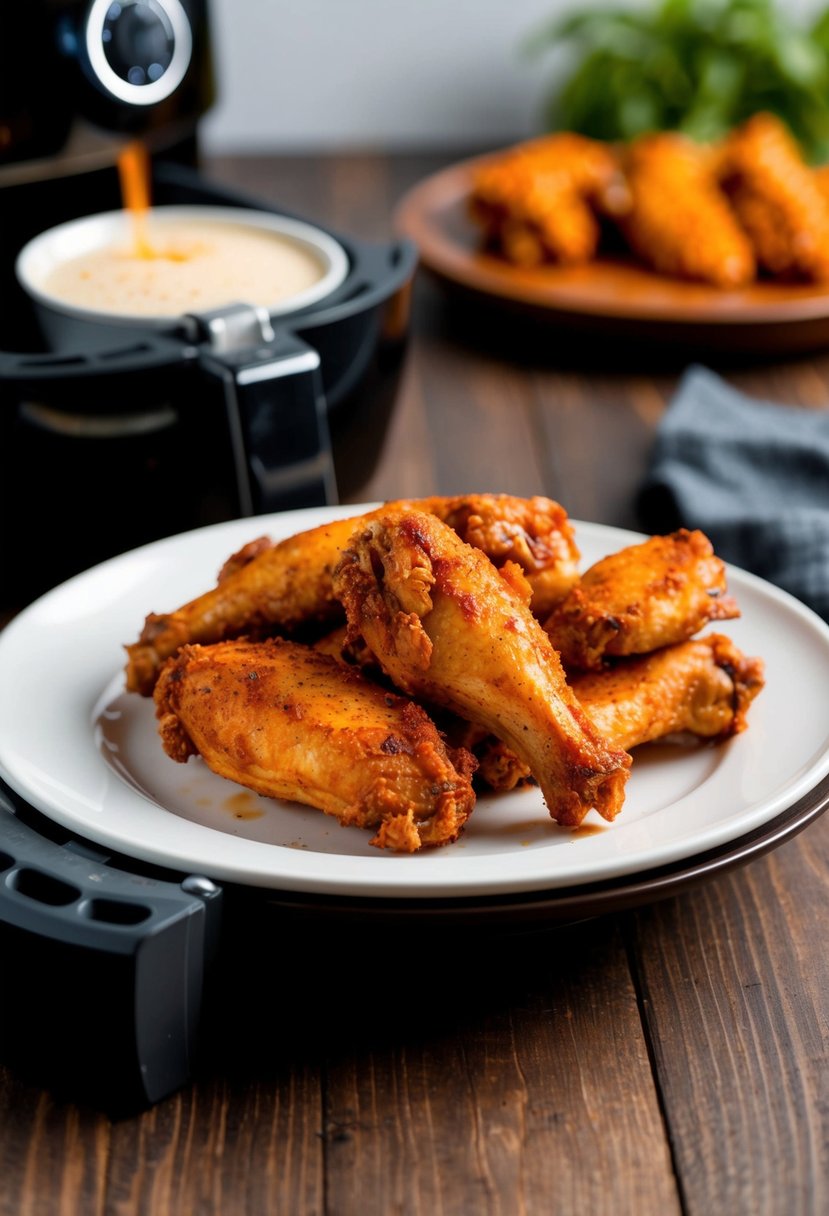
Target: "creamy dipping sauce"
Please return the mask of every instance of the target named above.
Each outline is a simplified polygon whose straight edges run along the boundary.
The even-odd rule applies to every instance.
[[[41,290],[63,303],[95,311],[126,315],[172,317],[241,302],[268,308],[307,290],[322,279],[327,269],[314,251],[286,236],[230,222],[149,221],[145,233],[151,256],[142,253],[142,247],[134,241],[112,244],[62,262],[40,282]]]

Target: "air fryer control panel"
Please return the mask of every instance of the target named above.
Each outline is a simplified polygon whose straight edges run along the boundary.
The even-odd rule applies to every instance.
[[[83,35],[84,53],[83,61],[92,82],[111,98],[133,106],[153,105],[168,98],[181,83],[191,63],[193,44],[193,32],[189,17],[180,0],[93,0],[86,17]]]

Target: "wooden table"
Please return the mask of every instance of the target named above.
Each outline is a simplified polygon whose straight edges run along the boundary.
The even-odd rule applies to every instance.
[[[393,1213],[581,1214],[623,1216],[826,1213],[829,1209],[829,953],[825,940],[829,894],[829,819],[824,818],[771,854],[663,902],[548,932],[501,937],[452,930],[399,942],[381,930],[346,931],[336,923],[256,943],[257,966],[239,968],[217,1014],[210,1053],[195,1083],[141,1115],[116,1120],[25,1085],[13,1072],[0,1070],[0,1211],[5,1214],[266,1213],[383,1216]],[[576,518],[635,527],[633,503],[656,425],[682,368],[646,352],[575,351],[553,338],[540,347],[463,319],[435,286],[423,279],[415,292],[414,329],[404,380],[379,465],[359,493],[362,499],[486,489],[553,496]],[[211,176],[365,238],[387,235],[392,207],[407,186],[452,156],[354,156],[217,160],[206,166]],[[736,385],[760,395],[824,409],[829,401],[829,356],[717,367]]]

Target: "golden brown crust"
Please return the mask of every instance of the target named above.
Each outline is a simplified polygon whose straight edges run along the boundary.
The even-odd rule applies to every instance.
[[[752,246],[718,185],[714,170],[716,162],[710,150],[676,133],[661,133],[636,140],[625,153],[624,165],[631,203],[620,223],[632,250],[645,262],[661,273],[704,282],[720,287],[736,287],[754,280],[756,269]]]
[[[565,509],[558,502],[542,496],[520,498],[502,494],[470,494],[445,498],[433,498],[412,502],[413,509],[428,511],[447,523],[464,541],[485,553],[497,568],[502,569],[510,561],[523,571],[531,590],[533,611],[538,617],[544,618],[578,580],[579,553],[572,524]]]
[[[161,664],[187,642],[205,644],[245,635],[255,639],[277,632],[290,636],[308,625],[324,630],[342,620],[342,610],[333,593],[332,572],[350,536],[361,521],[377,515],[378,511],[363,516],[329,522],[274,544],[264,537],[251,542],[226,562],[217,586],[170,613],[149,615],[138,641],[127,646],[126,687],[130,691],[151,695]],[[504,495],[483,494],[396,502],[391,507],[415,506],[454,519],[474,543],[490,548],[497,565],[512,559],[525,568],[540,613],[545,613],[576,579],[578,554],[571,525],[561,505],[544,498],[519,499]]]
[[[226,579],[235,574],[255,558],[274,546],[273,540],[266,536],[262,536],[247,543],[239,550],[226,560],[219,573],[216,584],[222,584]]]
[[[617,205],[617,194],[625,188],[613,147],[574,133],[561,133],[518,144],[487,160],[476,169],[469,202],[470,217],[482,227],[487,241],[509,260],[519,265],[536,265],[550,261],[569,265],[588,261],[595,253],[601,233],[596,211],[612,211]]]
[[[781,277],[819,281],[829,281],[829,203],[813,171],[805,164],[799,148],[783,122],[771,113],[758,113],[729,136],[722,150],[720,173],[721,181],[735,211],[753,246],[758,261],[769,273]]]
[[[454,531],[433,516],[413,511],[390,511],[359,528],[335,573],[335,588],[345,608],[350,630],[363,638],[388,676],[408,693],[446,707],[501,738],[530,769],[541,788],[551,816],[563,823],[578,824],[592,806],[611,820],[622,806],[630,758],[598,733],[568,687],[556,652],[524,601],[481,553],[463,542]]]
[[[607,736],[626,749],[670,735],[686,733],[714,740],[723,740],[745,729],[747,709],[764,685],[762,661],[743,655],[728,636],[713,634],[700,639],[676,644],[638,658],[621,659],[604,670],[571,677],[572,688],[592,720]]]
[[[630,546],[595,563],[543,625],[568,670],[592,670],[601,666],[606,657],[645,653],[690,638],[710,621],[735,618],[740,612],[734,599],[726,594],[725,565],[714,553],[709,539],[699,530],[680,529],[666,536],[653,536],[644,542]]]
[[[162,743],[173,759],[182,761],[197,752],[214,772],[269,797],[289,799],[320,808],[343,823],[375,830],[371,844],[407,852],[456,840],[475,804],[471,776],[476,762],[464,749],[449,750],[424,710],[405,698],[374,685],[333,658],[298,643],[273,639],[260,642],[232,641],[207,646],[187,645],[164,666],[154,693]]]

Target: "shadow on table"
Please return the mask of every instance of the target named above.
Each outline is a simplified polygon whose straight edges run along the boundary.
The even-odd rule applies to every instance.
[[[330,1067],[350,1057],[437,1044],[458,1046],[510,1020],[516,1011],[547,1010],[550,1018],[572,1016],[570,1005],[604,981],[610,956],[625,960],[618,917],[605,917],[534,932],[501,933],[450,925],[384,927],[381,912],[373,929],[333,923],[327,928],[300,929],[275,935],[263,925],[239,926],[222,952],[207,1005],[199,1077],[231,1076],[240,1080],[275,1079],[302,1067]]]
[[[618,323],[609,328],[605,320],[555,318],[456,291],[442,291],[427,279],[417,284],[417,327],[420,333],[452,342],[460,347],[529,368],[599,373],[656,374],[678,374],[690,363],[701,362],[722,373],[774,363],[796,362],[820,350],[806,340],[801,350],[758,334],[740,337],[721,327],[646,325],[638,322]]]

